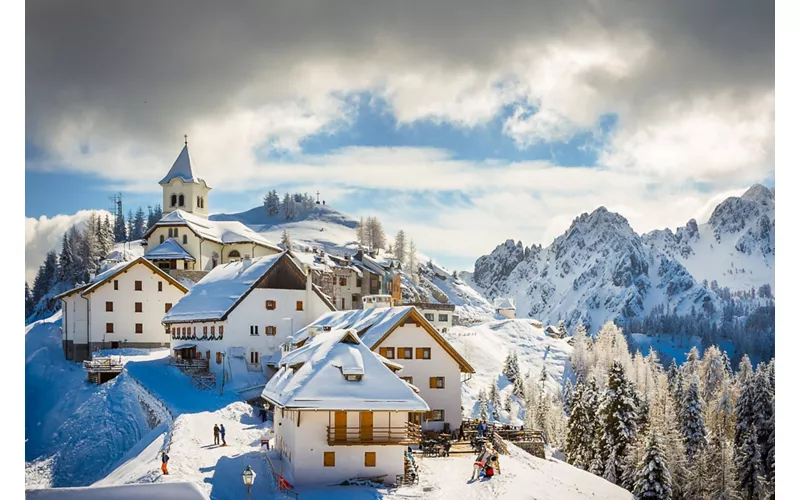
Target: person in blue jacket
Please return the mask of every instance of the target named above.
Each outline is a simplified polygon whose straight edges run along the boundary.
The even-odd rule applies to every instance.
[[[224,425],[221,424],[220,427],[220,434],[222,441],[222,446],[227,446],[227,444],[225,438],[226,431]]]

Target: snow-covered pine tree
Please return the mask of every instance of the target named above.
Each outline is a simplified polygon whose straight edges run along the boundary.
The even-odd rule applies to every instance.
[[[407,260],[407,273],[410,274],[412,282],[415,286],[419,284],[419,269],[417,257],[417,250],[416,245],[413,239],[409,239],[408,251]]]
[[[761,451],[758,445],[755,426],[751,426],[751,428],[745,433],[742,445],[736,449],[736,465],[738,473],[738,483],[742,496],[744,500],[762,500],[766,492],[764,474],[762,463]]]
[[[286,250],[291,251],[292,249],[291,235],[287,229],[283,229],[285,230],[282,232],[281,241],[281,246]]]
[[[366,231],[367,233],[366,222],[362,215],[357,223],[355,228],[356,232],[357,241],[360,245],[365,247],[368,245]]]
[[[771,437],[774,431],[774,395],[770,380],[768,363],[762,362],[757,367],[753,380],[754,391],[753,394],[753,425],[755,426],[759,448],[762,454],[762,467],[766,480],[770,481],[772,477],[769,470],[768,457]]]
[[[367,233],[369,236],[369,246],[373,249],[384,249],[386,246],[386,237],[380,221],[377,217],[372,216],[367,218]]]
[[[722,353],[722,355],[723,365],[728,376],[731,377],[734,375],[730,359],[726,351],[723,348]]]
[[[705,425],[703,417],[703,402],[700,394],[698,377],[694,375],[685,394],[680,416],[687,456],[691,463],[696,454],[707,446]]]
[[[72,246],[69,237],[69,231],[66,231],[62,238],[62,245],[61,252],[59,257],[58,274],[57,280],[65,284],[66,286],[71,287],[74,285],[74,279],[72,273],[75,267],[75,261]]]
[[[680,407],[682,404],[684,399],[685,385],[685,381],[684,377],[683,372],[679,371],[675,379],[673,386],[673,397],[677,406]]]
[[[563,339],[567,337],[568,335],[564,320],[559,320],[558,323],[557,328],[557,332],[558,338]]]
[[[487,397],[485,391],[481,389],[478,396],[479,406],[479,414],[481,420],[489,420],[489,415]]]
[[[625,459],[629,447],[636,437],[637,429],[636,419],[638,410],[635,406],[635,398],[633,384],[627,378],[622,364],[618,361],[614,361],[608,374],[608,381],[603,405],[600,410],[600,416],[603,421],[605,440],[608,446],[608,458],[605,462],[604,477],[608,478],[613,476],[616,482],[622,479],[626,474]]]
[[[406,251],[407,245],[405,232],[402,229],[397,232],[394,243],[393,248],[393,254],[399,261],[405,265],[406,259]]]
[[[586,379],[588,374],[589,358],[588,348],[590,341],[587,336],[587,332],[585,326],[580,321],[573,331],[573,349],[570,358],[572,367],[577,379]]]
[[[536,428],[540,429],[548,433],[549,424],[550,404],[550,399],[545,391],[542,388],[538,389],[539,395],[536,401],[535,414],[535,420]],[[517,380],[521,380],[521,378]]]
[[[754,372],[749,356],[745,353],[742,357],[738,366],[736,376],[737,386],[737,390],[741,393],[745,385],[747,380]]]
[[[519,376],[519,368],[517,360],[515,351],[510,351],[504,363],[503,373],[512,384],[514,383]]]
[[[88,282],[90,277],[96,273],[99,267],[100,261],[104,258],[102,244],[100,240],[100,235],[97,234],[97,218],[96,213],[92,212],[83,233],[82,245],[80,252],[84,267],[84,273],[83,280]]]
[[[517,376],[513,384],[513,394],[519,398],[523,398],[525,394],[525,389],[522,376]]]
[[[677,382],[679,371],[675,358],[673,357],[667,373],[670,391],[674,394],[676,389],[675,385]]]
[[[564,412],[567,417],[570,415],[572,401],[573,395],[573,386],[571,380],[567,379],[564,387],[563,394],[563,408]]]
[[[128,225],[127,230],[127,237],[125,241],[129,241],[133,240],[133,237],[135,233],[134,212],[130,209],[129,209],[126,220]],[[100,233],[99,228],[97,228],[96,232],[99,237]]]
[[[510,413],[512,410],[510,394],[506,394],[503,399],[503,408],[505,411]]]
[[[662,444],[662,437],[654,433],[649,433],[644,455],[636,471],[633,492],[637,499],[671,500],[672,496],[672,477]]]
[[[694,474],[695,478],[705,483],[705,492],[708,498],[712,498],[716,500],[733,500],[739,498],[736,486],[736,471],[733,460],[733,452],[721,428],[715,432],[711,432],[708,447],[705,456],[705,476],[700,478],[700,474]]]
[[[152,209],[148,206],[147,230],[148,230],[152,227],[161,219],[162,215],[162,210],[160,204],[156,204]]]
[[[296,205],[294,198],[287,191],[283,197],[283,201],[281,205],[282,213],[284,220],[293,220],[296,215],[295,205]]]
[[[40,267],[34,280],[32,291],[32,298],[35,307],[44,296],[49,292],[51,287],[55,284],[57,277],[57,256],[55,251],[51,250],[46,255],[44,262]]]
[[[700,362],[699,369],[699,374],[701,393],[704,401],[711,401],[713,398],[726,374],[723,357],[718,347],[713,345],[706,349]]]
[[[73,264],[72,268],[68,273],[72,282],[76,284],[83,281],[85,273],[86,264],[81,254],[81,250],[84,244],[84,234],[74,225],[72,225],[67,232],[68,236],[68,243],[71,249]]]
[[[683,372],[685,380],[690,381],[694,375],[698,375],[699,365],[699,358],[700,360],[699,352],[696,346],[693,346],[690,350],[686,355],[686,360],[681,367],[681,371]]]
[[[573,392],[573,403],[568,417],[566,442],[564,451],[569,464],[588,470],[594,455],[593,440],[593,421],[594,411],[587,408],[587,400],[585,390],[586,386],[582,381],[578,381]]]
[[[490,387],[489,393],[489,397],[492,408],[492,413],[498,415],[501,408],[501,404],[500,393],[496,378]]]
[[[126,220],[123,213],[120,209],[119,215],[115,216],[114,225],[114,241],[118,243],[122,242],[127,241],[127,234],[128,236]]]

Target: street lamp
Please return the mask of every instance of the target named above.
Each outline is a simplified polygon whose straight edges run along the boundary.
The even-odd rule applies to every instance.
[[[247,488],[247,496],[248,500],[250,500],[250,491],[255,479],[256,475],[255,470],[254,472],[249,464],[243,472],[242,477],[243,481]]]

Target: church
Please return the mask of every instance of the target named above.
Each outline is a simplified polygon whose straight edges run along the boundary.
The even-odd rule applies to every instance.
[[[240,222],[236,221],[213,221],[208,219],[208,197],[211,189],[204,180],[196,175],[188,147],[188,140],[166,175],[159,183],[163,192],[163,217],[144,234],[146,252],[145,257],[161,269],[173,276],[198,281],[208,272],[220,264],[281,253],[280,248]]]

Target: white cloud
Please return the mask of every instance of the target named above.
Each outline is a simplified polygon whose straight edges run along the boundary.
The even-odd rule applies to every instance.
[[[47,253],[52,250],[60,251],[62,238],[66,231],[73,225],[77,224],[79,228],[83,227],[93,211],[88,210],[82,210],[72,215],[57,215],[51,218],[43,216],[37,219],[26,217],[25,222],[25,273],[27,282],[32,286],[35,276]],[[105,216],[109,213],[102,210],[94,211]]]

